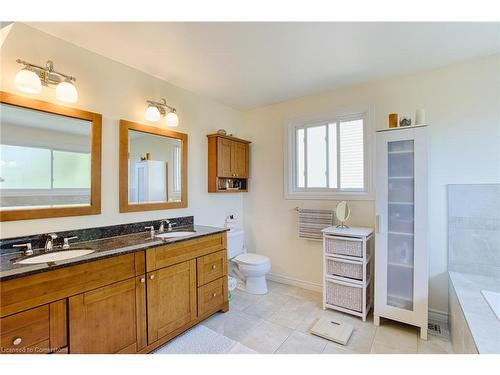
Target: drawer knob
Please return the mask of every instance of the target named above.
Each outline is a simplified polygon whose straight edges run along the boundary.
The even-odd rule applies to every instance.
[[[151,274],[149,278],[151,279],[149,280],[153,280],[155,278],[154,274],[152,276]]]
[[[16,346],[21,344],[22,343],[22,339],[19,337],[15,338],[13,341],[13,345],[15,345]]]
[[[212,296],[212,297],[216,297],[217,295],[217,293],[213,293]]]
[[[141,283],[144,283],[145,282],[145,278],[143,276],[140,280]]]
[[[215,270],[216,269],[216,265],[214,265],[216,264],[212,265],[212,270]]]

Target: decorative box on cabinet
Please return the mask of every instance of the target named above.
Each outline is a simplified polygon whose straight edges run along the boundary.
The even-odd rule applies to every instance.
[[[376,200],[377,228],[375,236],[376,243],[374,324],[378,325],[381,317],[387,318],[420,327],[422,339],[426,339],[428,324],[428,283],[427,226],[427,134],[425,125],[416,127],[396,128],[377,132],[377,167]]]
[[[249,141],[244,140],[234,137],[217,134],[208,134],[208,192],[248,192],[249,164]]]
[[[332,226],[323,230],[324,255],[323,260],[323,278],[324,282],[323,293],[323,309],[329,308],[361,317],[364,322],[373,302],[372,294],[372,255],[373,251],[372,238],[373,229],[356,227],[350,228],[337,228]]]

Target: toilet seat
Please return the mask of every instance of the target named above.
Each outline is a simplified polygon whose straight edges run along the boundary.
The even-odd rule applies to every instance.
[[[241,254],[234,258],[233,260],[239,264],[250,265],[261,265],[270,262],[270,259],[267,257],[262,255],[251,253],[244,253],[246,254]]]

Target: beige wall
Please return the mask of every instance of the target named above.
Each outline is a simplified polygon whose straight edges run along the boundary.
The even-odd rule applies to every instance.
[[[57,70],[76,76],[79,99],[76,107],[103,114],[102,185],[102,213],[98,215],[1,223],[0,234],[1,238],[60,230],[66,230],[188,215],[194,215],[197,224],[222,225],[226,215],[232,213],[242,217],[242,194],[215,195],[207,193],[207,134],[223,127],[239,136],[238,130],[241,125],[241,112],[172,85],[166,82],[21,24],[15,23],[1,49],[1,77],[0,88],[4,91],[18,93],[14,86],[14,76],[21,66],[14,61],[19,58],[42,65],[49,59],[53,60]],[[184,209],[119,214],[118,209],[118,136],[119,118],[144,123],[145,99],[157,99],[166,97],[169,104],[177,108],[180,120],[178,131],[188,133],[189,137],[188,160],[188,183],[189,207]],[[37,100],[55,101],[55,91],[44,87],[42,95],[36,95]],[[168,65],[168,55],[164,62]]]
[[[377,130],[387,127],[387,114],[393,112],[414,116],[415,108],[426,108],[430,134],[429,205],[430,308],[447,312],[447,222],[446,185],[452,183],[483,183],[500,181],[500,126],[499,69],[500,59],[498,55],[417,74],[393,78],[297,99],[257,109],[244,113],[244,128],[241,135],[252,140],[250,193],[244,196],[243,206],[245,215],[246,238],[249,249],[269,256],[272,261],[272,272],[313,284],[321,284],[322,270],[321,243],[299,239],[297,235],[297,213],[292,209],[297,206],[309,208],[335,208],[336,201],[314,201],[284,200],[283,195],[283,126],[287,119],[361,105],[372,109],[373,125]],[[373,201],[351,201],[352,215],[349,225],[374,226],[375,205]]]
[[[499,78],[500,56],[467,62],[419,74],[399,77],[297,99],[242,113],[106,58],[20,24],[15,24],[1,48],[1,90],[15,92],[14,77],[19,68],[15,61],[18,57],[41,65],[49,58],[53,60],[57,69],[76,76],[79,95],[78,107],[103,114],[102,214],[84,217],[60,218],[1,223],[0,234],[2,238],[20,235],[186,215],[195,215],[196,223],[221,225],[225,216],[232,212],[244,220],[248,249],[270,256],[273,263],[272,272],[317,285],[321,283],[321,243],[297,239],[297,215],[293,207],[334,208],[337,201],[300,201],[283,199],[283,125],[286,119],[361,105],[372,109],[374,129],[387,127],[387,113],[394,112],[413,115],[416,108],[426,108],[430,130],[429,203],[430,261],[430,308],[447,310],[447,293],[446,184],[496,182],[500,181]],[[188,181],[190,206],[186,209],[122,214],[118,213],[118,122],[121,118],[144,123],[145,100],[166,97],[169,103],[177,108],[180,119],[179,131],[189,134]],[[207,194],[206,134],[222,127],[238,136],[251,140],[251,176],[249,194]],[[374,226],[374,201],[353,201],[351,225]],[[43,94],[36,98],[54,102],[54,91],[45,88]]]

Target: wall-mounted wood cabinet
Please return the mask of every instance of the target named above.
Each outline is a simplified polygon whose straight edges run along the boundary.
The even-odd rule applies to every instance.
[[[208,138],[208,192],[237,192],[248,191],[249,165],[249,141],[243,140],[238,138],[216,134],[211,134],[207,136]]]

